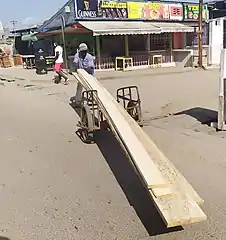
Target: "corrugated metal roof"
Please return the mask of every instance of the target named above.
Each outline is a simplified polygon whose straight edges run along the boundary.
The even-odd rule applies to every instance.
[[[122,21],[110,21],[81,21],[78,23],[87,29],[88,29],[92,31],[94,36],[103,35],[129,35],[150,34],[157,34],[167,32],[194,32],[194,28],[183,24],[181,23],[174,23],[176,22],[166,23],[160,22],[158,23],[154,22],[132,21],[128,22]]]
[[[151,23],[155,26],[159,28],[160,28],[162,33],[167,32],[194,32],[194,28],[181,23],[165,22],[157,22],[155,23]]]
[[[125,35],[152,34],[156,34],[161,33],[160,28],[156,27],[152,24],[150,22],[134,21],[127,22],[123,21],[80,21],[79,24],[80,24],[87,29],[91,30],[92,31],[94,36],[103,35]]]

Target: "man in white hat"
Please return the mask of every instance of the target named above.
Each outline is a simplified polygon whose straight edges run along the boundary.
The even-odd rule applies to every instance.
[[[77,72],[77,69],[82,69],[86,70],[89,74],[94,75],[94,67],[95,69],[94,60],[95,58],[90,54],[88,52],[88,47],[85,43],[81,43],[78,48],[78,52],[75,54],[74,59],[75,69]]]

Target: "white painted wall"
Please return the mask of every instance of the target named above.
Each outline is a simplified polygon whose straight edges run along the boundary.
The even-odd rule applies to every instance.
[[[4,30],[3,25],[1,20],[0,23],[0,39],[2,39],[4,35]]]
[[[224,30],[223,28],[224,18],[219,18],[215,19],[212,19],[209,23],[209,51],[208,58],[209,56],[208,62],[209,64],[214,65],[218,65],[220,64],[220,60],[221,50],[223,47],[223,40]]]

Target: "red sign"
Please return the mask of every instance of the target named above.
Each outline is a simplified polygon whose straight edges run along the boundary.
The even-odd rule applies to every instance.
[[[170,19],[175,20],[182,20],[183,18],[183,9],[182,5],[176,4],[169,4],[170,18]]]

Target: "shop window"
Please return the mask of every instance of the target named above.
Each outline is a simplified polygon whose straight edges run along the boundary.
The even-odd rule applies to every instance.
[[[164,33],[160,34],[151,34],[150,37],[150,49],[151,51],[156,50],[165,50],[169,49],[169,34],[167,33]]]
[[[132,51],[138,51],[140,52],[145,51],[145,36],[143,35],[130,35],[129,38],[129,50]]]
[[[118,56],[123,56],[124,54],[124,36],[102,36],[101,39],[101,54],[105,56],[109,56],[113,57]]]

